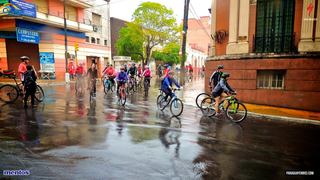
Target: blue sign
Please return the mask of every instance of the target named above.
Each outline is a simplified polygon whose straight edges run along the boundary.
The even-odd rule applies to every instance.
[[[27,29],[17,27],[16,30],[17,37],[17,41],[20,42],[30,43],[39,44],[39,40],[40,40],[39,34],[38,32]]]
[[[41,52],[39,53],[40,57],[40,65],[41,71],[46,72],[55,72],[55,65],[54,67],[55,62],[54,57],[54,53],[52,52]]]
[[[0,15],[6,15],[21,16],[36,17],[36,7],[34,4],[23,2],[25,1],[19,0],[10,0],[9,3],[7,3],[3,4],[0,8]]]

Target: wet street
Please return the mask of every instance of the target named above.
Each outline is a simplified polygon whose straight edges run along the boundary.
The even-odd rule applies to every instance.
[[[187,85],[177,94],[185,103],[184,110],[180,118],[171,118],[169,109],[162,112],[158,111],[156,105],[156,98],[159,92],[156,84],[152,84],[152,88],[148,97],[144,97],[142,92],[129,96],[125,107],[118,106],[116,94],[104,95],[102,86],[98,86],[97,98],[91,104],[87,95],[82,98],[77,98],[74,91],[74,84],[67,86],[51,86],[43,87],[47,98],[34,109],[24,110],[22,103],[10,104],[1,104],[0,115],[0,179],[4,170],[30,170],[30,176],[20,178],[40,179],[45,178],[70,179],[214,179],[302,179],[319,177],[320,173],[319,163],[320,157],[320,125],[306,124],[286,121],[259,116],[249,115],[245,121],[240,124],[234,124],[224,117],[214,118],[203,117],[201,111],[195,107],[194,99],[198,93],[202,92],[201,80],[192,85]],[[286,175],[286,171],[314,171],[314,176],[294,176]]]

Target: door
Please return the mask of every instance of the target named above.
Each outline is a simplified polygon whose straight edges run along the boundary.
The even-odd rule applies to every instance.
[[[255,52],[260,53],[282,53],[295,51],[294,50],[293,44],[294,40],[294,34],[293,30],[295,2],[294,0],[257,0],[257,15],[256,24],[255,47]]]

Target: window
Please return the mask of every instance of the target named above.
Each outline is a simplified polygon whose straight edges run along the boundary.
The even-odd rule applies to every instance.
[[[86,42],[90,42],[90,39],[87,35],[86,38]]]
[[[286,71],[284,70],[258,70],[257,73],[257,88],[266,89],[284,89],[284,79]]]
[[[47,1],[41,0],[33,0],[33,1],[32,3],[36,5],[37,9],[37,11],[43,13],[48,14],[48,6]]]
[[[294,24],[295,1],[291,0],[257,0],[257,10],[256,23],[255,46],[255,52],[262,53],[273,53],[294,52],[294,33],[293,29],[294,27],[293,22]]]
[[[100,44],[100,40],[101,39],[97,38],[97,44]]]
[[[101,26],[101,15],[93,13],[92,14],[92,21],[93,25],[100,26]]]
[[[67,5],[66,6],[66,10],[65,15],[66,13],[66,19],[69,20],[73,21],[77,21],[77,12],[76,7],[71,6]]]
[[[104,45],[107,46],[107,40],[104,40]]]
[[[91,43],[96,43],[96,39],[93,37],[91,37]]]

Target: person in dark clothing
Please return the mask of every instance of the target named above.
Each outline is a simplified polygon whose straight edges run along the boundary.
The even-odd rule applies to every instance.
[[[35,104],[34,102],[37,85],[36,84],[37,77],[34,71],[33,72],[33,67],[31,65],[27,65],[27,71],[23,74],[24,78],[24,87],[25,91],[24,102],[24,107],[27,108],[27,102],[30,95],[31,97],[31,105],[34,106]]]
[[[224,69],[224,66],[222,65],[218,65],[217,70],[213,72],[211,76],[210,75],[209,83],[209,87],[212,89],[214,89],[217,84],[219,83],[222,73],[223,75],[222,69]]]
[[[216,113],[217,111],[216,115],[219,115],[220,111],[219,106],[220,102],[221,102],[230,94],[235,92],[228,83],[227,81],[230,76],[230,74],[228,73],[223,73],[219,82],[215,87],[213,90],[212,95],[214,98],[216,103],[215,104],[215,108],[214,106]]]
[[[96,94],[96,79],[98,76],[97,67],[96,69],[96,64],[94,63],[93,62],[90,68],[89,68],[87,72],[88,80],[88,90],[92,90],[90,89],[93,88],[93,93],[94,93],[93,95],[95,98]]]

